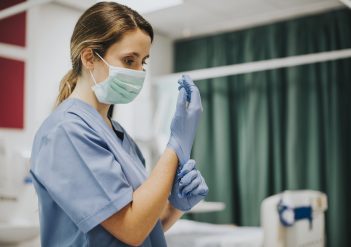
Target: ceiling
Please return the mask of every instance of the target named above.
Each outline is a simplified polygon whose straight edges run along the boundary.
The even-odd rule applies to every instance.
[[[153,26],[156,31],[173,39],[179,39],[206,35],[221,32],[241,29],[281,20],[325,11],[331,9],[338,8],[343,6],[339,0],[214,0],[184,0],[184,4],[172,7],[143,15]],[[56,0],[62,4],[81,9],[86,9],[96,1],[90,0],[73,1],[67,0]]]

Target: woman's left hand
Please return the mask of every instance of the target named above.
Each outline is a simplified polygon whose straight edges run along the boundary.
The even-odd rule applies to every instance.
[[[200,172],[196,168],[196,164],[195,160],[190,160],[183,165],[179,167],[174,181],[171,194],[169,200],[173,207],[183,211],[187,211],[191,209],[195,205],[206,197],[208,193],[208,187],[205,181]]]

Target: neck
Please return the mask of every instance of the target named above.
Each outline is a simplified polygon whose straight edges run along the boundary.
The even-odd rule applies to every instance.
[[[92,84],[90,79],[88,83],[87,84],[87,80],[82,77],[80,77],[77,82],[76,86],[69,98],[77,98],[89,104],[96,109],[103,118],[110,126],[107,116],[110,105],[101,103],[98,101],[91,87]]]

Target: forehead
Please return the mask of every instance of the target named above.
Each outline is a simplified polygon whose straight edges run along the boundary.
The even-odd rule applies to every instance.
[[[108,50],[106,55],[112,55],[124,53],[137,53],[144,57],[148,55],[150,50],[151,44],[151,39],[149,35],[143,31],[139,29],[129,31],[124,34],[121,39],[112,45]]]

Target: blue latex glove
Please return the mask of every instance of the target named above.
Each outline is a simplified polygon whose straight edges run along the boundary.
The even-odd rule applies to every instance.
[[[204,179],[199,171],[195,167],[196,163],[194,160],[190,160],[182,166],[177,169],[177,173],[174,180],[172,190],[170,195],[169,200],[172,206],[182,211],[187,211],[191,209],[195,205],[206,197],[208,193],[208,187]]]
[[[190,155],[192,147],[196,132],[202,112],[202,107],[200,94],[198,89],[194,83],[189,76],[183,75],[181,79],[177,82],[180,84],[179,93],[177,101],[176,111],[171,124],[171,133],[169,141],[166,147],[172,148],[176,153],[178,157],[180,164],[184,164],[190,159]],[[189,102],[189,105],[186,103]]]

